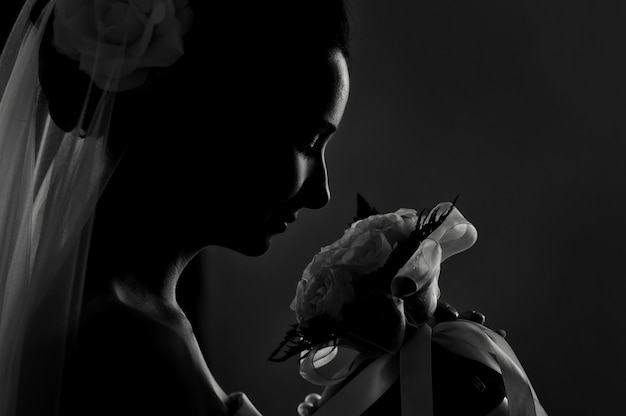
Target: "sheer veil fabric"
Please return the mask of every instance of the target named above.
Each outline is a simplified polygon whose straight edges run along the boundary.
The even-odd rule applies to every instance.
[[[116,163],[107,156],[106,138],[114,93],[105,93],[98,96],[95,113],[87,124],[83,115],[77,124],[85,130],[64,131],[54,123],[39,81],[39,48],[45,28],[57,3],[65,0],[51,0],[44,7],[36,22],[32,23],[29,17],[36,1],[26,0],[0,59],[0,415],[55,415],[61,411],[60,389],[64,365],[75,334],[79,315],[91,229],[91,221],[97,201]],[[93,91],[90,89],[84,98],[82,114]]]

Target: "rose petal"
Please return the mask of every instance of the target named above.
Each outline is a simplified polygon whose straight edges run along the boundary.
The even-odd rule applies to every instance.
[[[132,7],[118,3],[113,4],[104,18],[103,25],[104,26],[101,30],[101,39],[105,42],[117,45],[129,45],[138,41],[142,36],[146,29],[147,21],[146,16],[140,13]]]
[[[164,36],[153,40],[152,46],[148,49],[142,57],[140,65],[143,67],[168,67],[177,61],[183,54],[183,50],[184,48],[182,38],[173,36]]]
[[[176,18],[180,25],[182,34],[184,35],[188,33],[192,25],[193,19],[193,13],[191,8],[187,7],[181,10],[177,10],[176,14]]]

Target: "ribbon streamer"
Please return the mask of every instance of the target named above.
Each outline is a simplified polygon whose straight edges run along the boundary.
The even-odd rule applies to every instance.
[[[470,321],[459,320],[440,324],[431,329],[428,325],[424,325],[411,337],[407,340],[398,354],[386,354],[382,355],[359,373],[321,406],[316,412],[316,416],[357,416],[362,414],[384,394],[399,377],[400,380],[402,416],[434,416],[431,363],[431,342],[437,343],[450,351],[467,358],[478,361],[494,369],[502,375],[506,391],[506,399],[487,416],[547,416],[525,372],[510,346],[500,335],[488,328]]]

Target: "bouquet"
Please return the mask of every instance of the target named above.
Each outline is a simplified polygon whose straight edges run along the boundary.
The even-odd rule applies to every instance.
[[[441,397],[441,392],[434,391],[438,374],[433,359],[437,350],[461,359],[461,369],[468,362],[496,375],[503,389],[494,407],[481,414],[498,415],[546,415],[528,378],[512,349],[500,334],[479,323],[462,319],[437,324],[434,314],[440,294],[438,283],[442,261],[469,248],[477,241],[477,229],[459,212],[454,203],[444,202],[421,212],[404,208],[382,215],[359,195],[357,214],[354,221],[338,240],[320,250],[304,270],[291,306],[297,321],[270,357],[270,361],[283,361],[298,355],[300,373],[303,378],[332,392],[314,413],[320,416],[378,414],[373,409],[378,408],[386,414],[432,416],[435,411],[446,414],[433,398]],[[392,405],[379,406],[393,386],[401,392],[394,396]],[[446,402],[453,402],[456,397],[446,397]],[[462,414],[475,414],[468,410]]]

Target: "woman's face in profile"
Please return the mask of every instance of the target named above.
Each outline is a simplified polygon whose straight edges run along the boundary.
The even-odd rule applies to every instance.
[[[338,51],[313,63],[294,65],[291,61],[280,62],[281,56],[273,57],[279,62],[269,81],[259,89],[253,88],[240,97],[229,118],[229,125],[219,128],[218,144],[211,152],[210,183],[198,183],[193,186],[204,189],[197,193],[205,197],[203,201],[187,201],[189,218],[196,223],[187,225],[195,241],[223,246],[253,257],[269,250],[271,237],[286,230],[289,223],[294,222],[301,208],[318,209],[327,205],[330,197],[325,159],[326,146],[341,122],[349,94],[349,76],[345,57]]]

